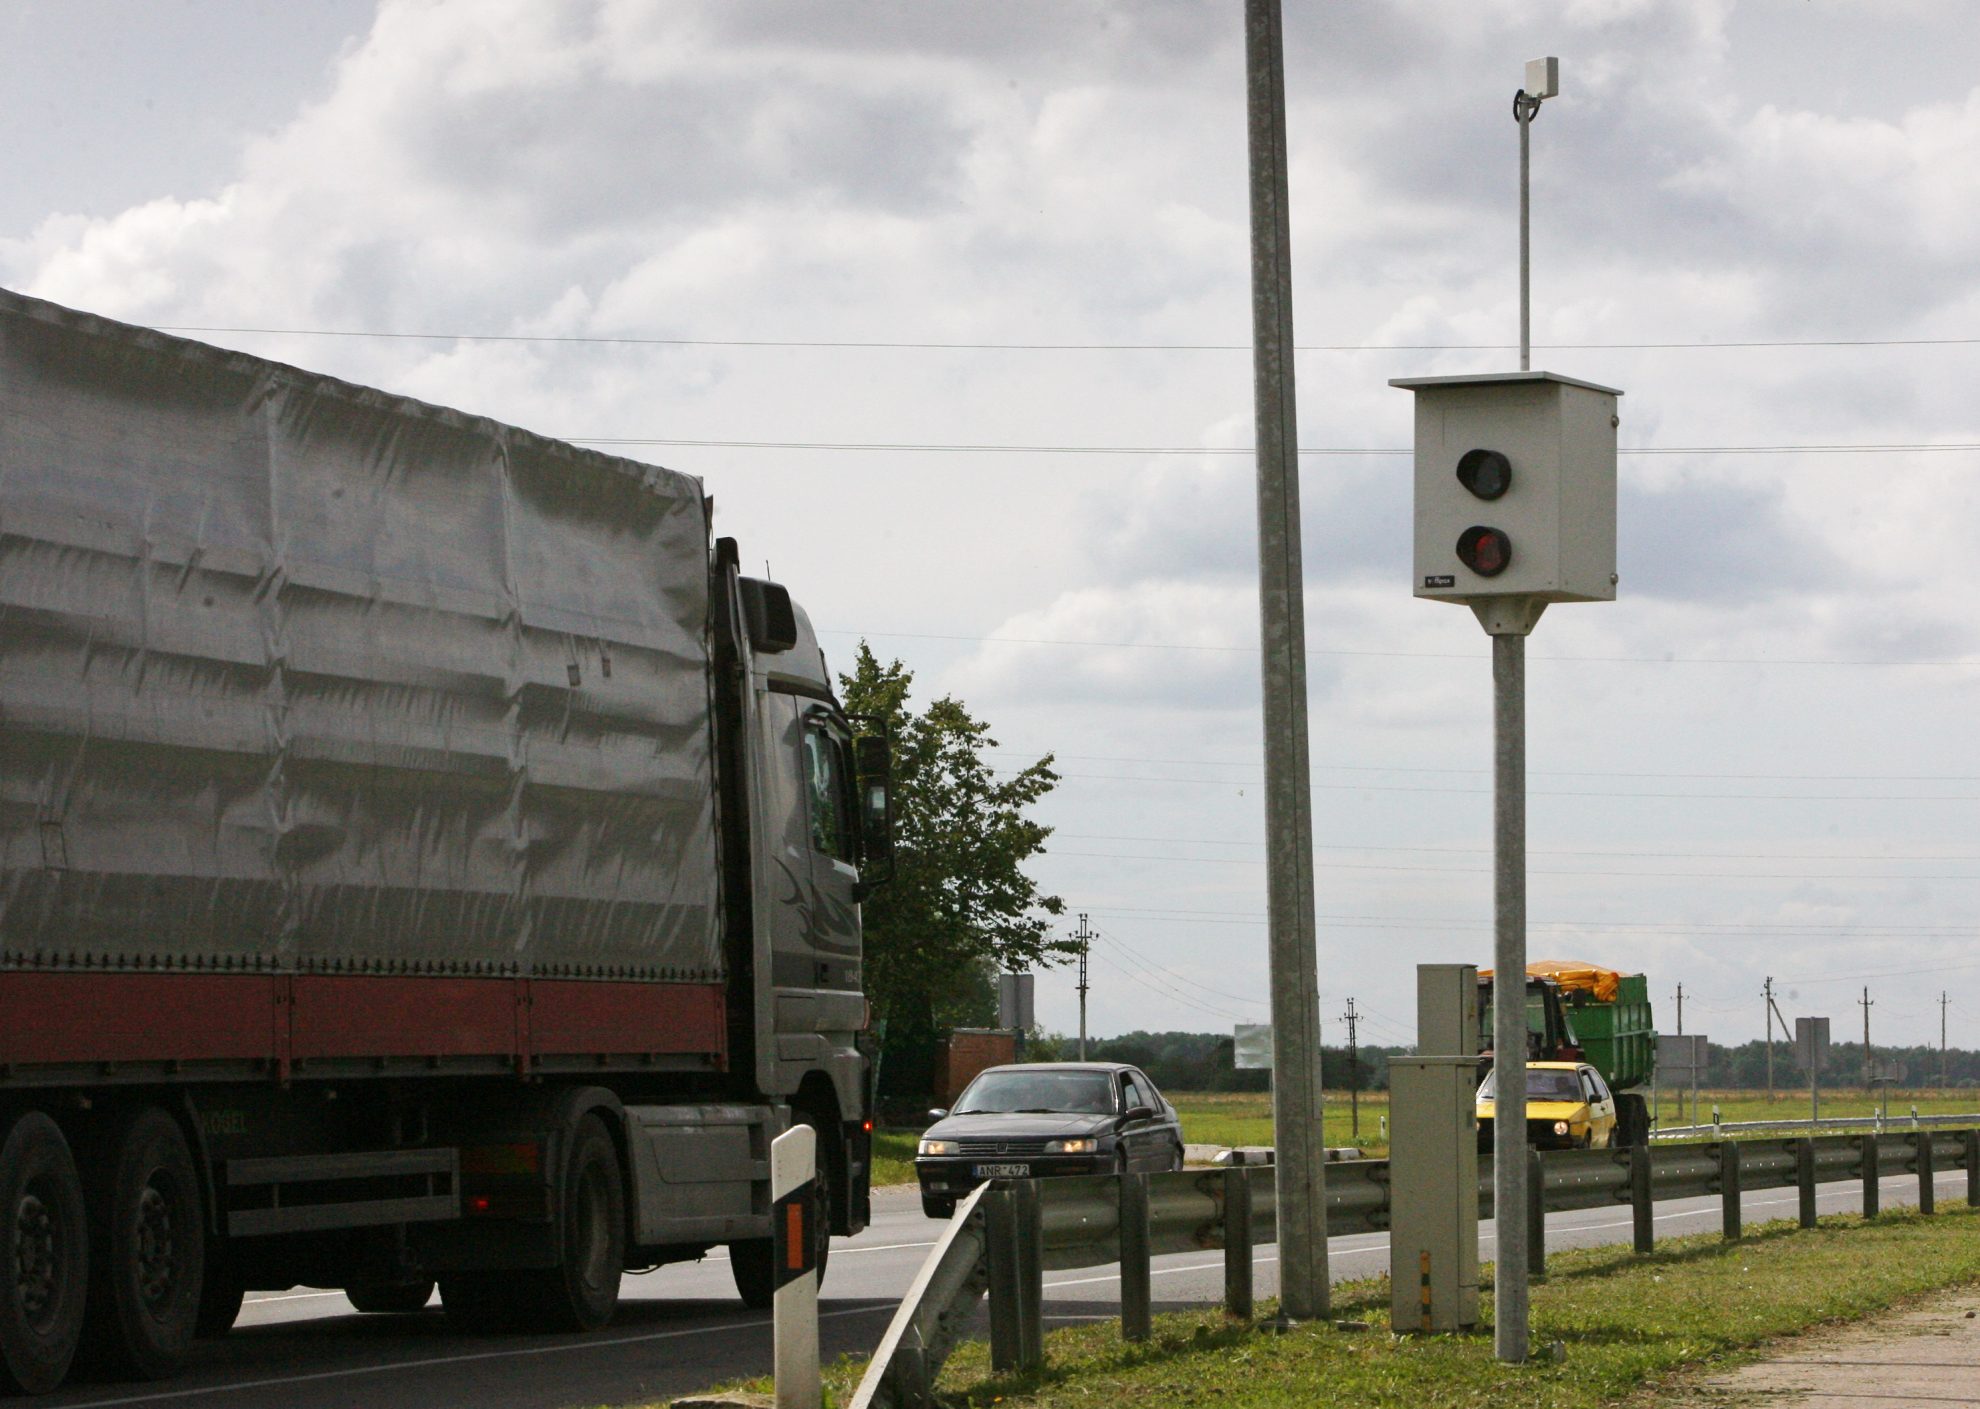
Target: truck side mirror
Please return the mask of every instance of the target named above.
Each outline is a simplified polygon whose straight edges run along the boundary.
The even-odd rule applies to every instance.
[[[859,822],[862,847],[861,896],[892,879],[894,872],[892,837],[893,817],[890,743],[884,735],[865,735],[854,740],[855,766],[859,792]]]

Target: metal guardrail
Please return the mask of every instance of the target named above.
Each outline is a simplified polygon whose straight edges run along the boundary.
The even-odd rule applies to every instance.
[[[1908,1116],[1889,1117],[1876,1114],[1859,1117],[1834,1117],[1732,1122],[1654,1128],[1649,1136],[1653,1140],[1699,1137],[1721,1138],[1726,1133],[1790,1131],[1814,1132],[1818,1130],[1844,1131],[1865,1129],[1880,1133],[1927,1128],[1947,1128],[1962,1129],[1980,1126],[1980,1113],[1920,1116],[1914,1109]]]
[[[1134,1341],[1149,1334],[1149,1257],[1192,1251],[1225,1251],[1225,1306],[1233,1315],[1250,1318],[1253,1246],[1277,1240],[1272,1165],[1215,1170],[1004,1181],[979,1187],[963,1202],[902,1302],[848,1409],[925,1409],[938,1370],[987,1291],[991,1300],[991,1360],[999,1372],[1043,1364],[1043,1271],[1121,1264],[1123,1337]],[[1655,1202],[1721,1195],[1725,1236],[1740,1237],[1742,1192],[1798,1187],[1800,1224],[1814,1226],[1818,1185],[1860,1180],[1866,1217],[1878,1214],[1882,1183],[1893,1176],[1915,1175],[1920,1210],[1934,1212],[1937,1173],[1964,1169],[1967,1204],[1980,1207],[1980,1127],[1594,1150],[1536,1152],[1540,1206],[1548,1212],[1629,1205],[1636,1252],[1653,1251]],[[1367,1160],[1329,1164],[1326,1170],[1328,1236],[1383,1231],[1389,1226],[1389,1161]],[[1479,1217],[1492,1216],[1491,1158],[1480,1154]],[[1544,1274],[1544,1220],[1535,1219],[1536,1242],[1535,1275]]]

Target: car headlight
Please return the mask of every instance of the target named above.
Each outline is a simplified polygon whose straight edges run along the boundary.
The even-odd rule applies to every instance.
[[[956,1142],[951,1140],[932,1139],[923,1139],[918,1142],[917,1152],[919,1156],[952,1156],[958,1153]]]
[[[1556,1135],[1566,1135],[1569,1131],[1569,1122],[1562,1120],[1557,1120],[1553,1125],[1553,1133]]]
[[[1099,1145],[1098,1139],[1091,1137],[1053,1140],[1046,1142],[1044,1152],[1050,1154],[1092,1154],[1097,1152]]]

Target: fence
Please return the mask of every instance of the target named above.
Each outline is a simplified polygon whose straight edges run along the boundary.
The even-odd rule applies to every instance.
[[[990,1297],[992,1368],[1012,1371],[1043,1364],[1043,1272],[1122,1263],[1122,1330],[1129,1341],[1147,1337],[1151,1313],[1150,1257],[1193,1251],[1224,1251],[1226,1310],[1243,1319],[1252,1314],[1252,1250],[1276,1238],[1272,1166],[1161,1174],[1097,1175],[994,1183],[979,1187],[962,1203],[897,1312],[850,1404],[850,1409],[922,1409],[931,1402],[930,1385],[987,1291]],[[1980,1207],[1980,1129],[1905,1132],[1614,1149],[1534,1152],[1536,1206],[1547,1213],[1627,1204],[1632,1209],[1634,1248],[1642,1254],[1654,1249],[1653,1205],[1658,1201],[1721,1195],[1724,1235],[1740,1237],[1742,1192],[1797,1187],[1801,1226],[1814,1226],[1818,1185],[1860,1180],[1864,1215],[1878,1214],[1882,1184],[1893,1175],[1915,1175],[1920,1210],[1934,1212],[1938,1172],[1964,1169],[1967,1204]],[[1326,1173],[1329,1236],[1387,1230],[1389,1220],[1389,1164],[1384,1159],[1329,1164]],[[1480,1154],[1479,1216],[1492,1216],[1492,1161]],[[1544,1220],[1535,1218],[1533,1275],[1544,1275]]]
[[[1968,1128],[1980,1122],[1980,1116],[1965,1114],[1920,1116],[1914,1105],[1909,1114],[1893,1117],[1875,1113],[1859,1117],[1817,1117],[1735,1122],[1717,1120],[1718,1106],[1713,1106],[1714,1120],[1711,1124],[1654,1128],[1649,1136],[1653,1140],[1670,1139],[1721,1138],[1724,1133],[1748,1133],[1827,1130],[1838,1131],[1865,1129],[1881,1134],[1887,1130],[1933,1128]]]

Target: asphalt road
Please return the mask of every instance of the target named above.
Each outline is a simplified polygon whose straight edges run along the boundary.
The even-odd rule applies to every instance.
[[[354,1404],[389,1409],[529,1409],[652,1403],[742,1375],[766,1373],[770,1363],[770,1317],[744,1310],[735,1297],[726,1258],[715,1256],[628,1279],[620,1314],[610,1329],[592,1336],[480,1337],[450,1332],[436,1305],[408,1316],[357,1315],[339,1292],[300,1291],[252,1295],[233,1334],[202,1345],[187,1372],[158,1385],[73,1384],[35,1404],[86,1409],[152,1405],[194,1409],[344,1409]],[[874,1225],[857,1238],[835,1242],[821,1303],[821,1342],[827,1357],[870,1351],[942,1226],[923,1218],[912,1190],[876,1191]],[[1053,1272],[1046,1277],[1047,1320],[1063,1322],[1117,1315],[1119,1278],[1111,1267]],[[1158,1310],[1213,1303],[1222,1296],[1222,1254],[1192,1253],[1157,1259],[1153,1277]],[[1549,1248],[1627,1241],[1632,1233],[1627,1207],[1550,1215]],[[1336,1279],[1367,1277],[1387,1267],[1387,1235],[1362,1233],[1330,1240],[1330,1271]],[[1715,1197],[1658,1205],[1659,1237],[1717,1230],[1721,1205]],[[1743,1202],[1750,1223],[1793,1215],[1797,1195],[1790,1189],[1751,1192]],[[1860,1185],[1844,1182],[1822,1186],[1819,1207],[1826,1213],[1860,1207]],[[1255,1278],[1259,1297],[1276,1294],[1276,1254],[1270,1246],[1259,1250]],[[1914,1201],[1916,1182],[1892,1177],[1881,1190],[1886,1207]],[[1941,1202],[1963,1198],[1965,1172],[1955,1171],[1937,1181]],[[1481,1233],[1483,1258],[1493,1256],[1489,1222]]]

